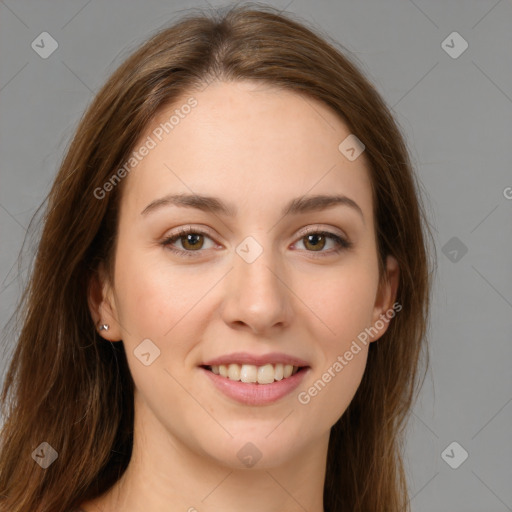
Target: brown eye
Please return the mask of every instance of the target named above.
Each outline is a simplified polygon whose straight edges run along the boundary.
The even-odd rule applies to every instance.
[[[314,257],[327,257],[338,254],[347,249],[350,249],[353,245],[353,243],[338,235],[327,231],[311,231],[305,234],[300,240],[304,245],[307,254],[308,253]],[[329,241],[333,242],[333,247],[328,250],[324,250]],[[317,254],[311,254],[313,253],[319,253]]]
[[[204,239],[202,234],[196,233],[192,233],[190,234],[183,235],[179,237],[181,241],[183,248],[189,250],[187,249],[194,250],[201,249],[204,243]]]
[[[304,237],[303,240],[306,240],[305,245],[308,249],[308,243],[314,252],[315,251],[322,250],[325,246],[326,239],[325,235],[318,233],[319,234],[315,233],[316,234],[309,234]]]
[[[204,250],[212,247],[215,245],[209,234],[193,227],[181,228],[176,234],[175,234],[165,238],[160,244],[177,255],[190,257],[199,256]],[[211,242],[211,247],[205,246],[205,241],[209,239]],[[176,244],[179,241],[181,248]]]

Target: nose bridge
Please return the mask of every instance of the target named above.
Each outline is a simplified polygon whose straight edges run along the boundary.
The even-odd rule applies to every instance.
[[[263,331],[277,324],[285,324],[289,322],[291,309],[290,298],[288,289],[285,285],[286,281],[284,266],[280,260],[278,253],[271,244],[271,236],[262,230],[259,234],[254,234],[247,237],[236,247],[236,254],[234,260],[234,268],[230,275],[230,283],[225,310],[226,322],[242,322],[256,331]]]

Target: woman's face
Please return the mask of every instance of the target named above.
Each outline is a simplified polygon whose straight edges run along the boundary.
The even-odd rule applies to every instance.
[[[212,83],[205,90],[187,96],[160,114],[135,147],[135,151],[146,144],[148,151],[124,179],[113,282],[104,284],[98,319],[112,327],[101,335],[124,344],[136,389],[135,402],[138,425],[144,425],[145,436],[164,431],[171,444],[231,467],[249,467],[256,460],[259,467],[274,467],[327,440],[330,428],[346,410],[358,387],[365,368],[369,343],[382,335],[388,325],[364,335],[392,305],[397,282],[396,261],[388,259],[390,284],[380,288],[370,180],[364,155],[349,159],[338,147],[351,132],[327,106],[298,94],[248,82]],[[309,200],[316,196],[338,196],[343,199],[330,202]],[[287,378],[285,362],[303,369]],[[226,369],[204,367],[224,361]],[[186,195],[180,204],[171,196]],[[191,233],[178,236],[183,228]]]

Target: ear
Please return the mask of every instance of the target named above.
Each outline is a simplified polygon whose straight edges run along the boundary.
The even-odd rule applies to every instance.
[[[400,311],[401,307],[393,308],[395,302],[399,281],[399,266],[397,260],[392,255],[387,255],[385,274],[379,284],[379,288],[376,297],[372,318],[372,324],[370,341],[376,341],[386,332],[391,320],[395,315],[395,311]]]
[[[96,272],[91,275],[88,285],[88,290],[87,294],[89,310],[97,330],[102,337],[107,340],[113,342],[121,340],[121,332],[117,318],[117,312],[112,288],[103,264],[100,264]],[[99,330],[99,326],[106,323],[109,327],[108,330]]]

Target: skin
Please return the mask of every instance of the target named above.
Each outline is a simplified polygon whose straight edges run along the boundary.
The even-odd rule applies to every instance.
[[[346,410],[360,383],[365,367],[369,345],[360,344],[361,350],[306,406],[298,401],[297,394],[311,387],[363,331],[394,305],[398,280],[397,260],[387,257],[387,280],[380,285],[370,180],[364,153],[353,162],[345,158],[337,147],[351,132],[327,105],[291,92],[251,82],[215,83],[193,95],[199,104],[133,169],[124,182],[113,281],[100,269],[100,278],[91,282],[89,302],[94,321],[111,325],[100,334],[109,341],[123,341],[135,384],[134,452],[128,468],[118,483],[104,495],[81,506],[86,512],[194,510],[236,512],[242,503],[246,512],[323,511],[323,486],[330,428]],[[278,351],[305,359],[311,368],[299,388],[271,405],[251,406],[232,401],[217,390],[198,366],[208,359],[240,350],[258,355]],[[151,202],[170,193],[194,193],[218,197],[239,209],[235,218],[177,206],[162,206],[145,215],[140,214]],[[353,208],[341,204],[321,211],[281,216],[282,207],[297,196],[336,193],[351,197],[362,209],[362,216]],[[195,257],[179,257],[161,242],[183,225],[211,232],[188,243],[186,237],[172,243],[174,248],[195,253]],[[308,241],[302,231],[307,227],[331,232],[351,240],[354,246],[335,254],[336,242],[329,238]],[[161,350],[160,356],[149,366],[142,365],[133,350],[148,337]],[[255,238],[264,252],[250,264],[236,253],[236,248],[248,235]],[[244,467],[236,453],[250,441],[263,456],[252,468]],[[141,141],[190,96],[185,97],[159,116]],[[376,342],[390,324],[386,324],[370,341]]]

